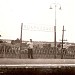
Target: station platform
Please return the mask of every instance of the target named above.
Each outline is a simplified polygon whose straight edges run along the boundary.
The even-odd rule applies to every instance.
[[[8,58],[0,58],[0,68],[55,68],[68,67],[75,67],[75,59],[18,59],[12,58],[14,59]]]

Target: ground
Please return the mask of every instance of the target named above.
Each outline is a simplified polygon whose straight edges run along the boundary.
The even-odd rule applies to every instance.
[[[60,66],[58,67],[63,66],[75,66],[75,59],[17,59],[13,58],[15,59],[2,58],[0,60],[0,67],[5,66],[11,67],[11,66],[15,67],[13,66],[22,67],[43,67],[56,66]]]

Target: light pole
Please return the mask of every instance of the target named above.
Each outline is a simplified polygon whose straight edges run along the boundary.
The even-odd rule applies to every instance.
[[[59,5],[59,10],[61,10],[61,5],[60,4],[56,3],[58,4],[54,3],[53,4],[55,8],[55,20],[54,33],[54,50],[55,48],[54,54],[54,58],[56,58],[56,9],[58,5]],[[53,9],[52,4],[50,5],[50,9]]]

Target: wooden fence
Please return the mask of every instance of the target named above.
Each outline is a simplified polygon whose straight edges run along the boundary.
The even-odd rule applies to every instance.
[[[28,51],[26,47],[22,47],[22,48],[21,52],[19,47],[10,46],[4,45],[0,45],[0,58],[19,58],[20,54],[22,59],[23,57],[25,59],[26,58],[27,60],[28,56]],[[39,47],[35,47],[33,50],[33,57],[36,59],[40,58],[44,58],[49,59],[54,58],[54,54],[55,50],[53,47],[45,47],[41,48]],[[74,60],[75,56],[75,47],[71,47],[67,49],[63,49],[63,58],[66,59],[70,59],[71,58],[72,59],[73,58]],[[61,58],[61,49],[58,49],[57,47],[56,52],[56,56],[57,60],[59,58]]]

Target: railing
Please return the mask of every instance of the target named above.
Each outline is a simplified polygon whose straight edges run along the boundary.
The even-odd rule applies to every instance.
[[[19,58],[19,54],[21,54],[21,59],[22,58],[26,58],[27,60],[28,56],[28,51],[26,47],[24,47],[21,51],[21,53],[20,52],[20,48],[18,47],[14,47],[3,45],[1,45],[0,48],[0,58]],[[53,47],[45,47],[41,48],[39,47],[35,47],[33,50],[33,57],[36,58],[48,58],[46,59],[54,58],[54,52],[55,52]],[[63,57],[64,59],[69,58],[67,59],[71,58],[75,58],[75,48],[71,47],[73,48],[63,49]],[[56,56],[57,60],[59,58],[61,58],[61,49],[58,49],[57,47],[56,52]]]

